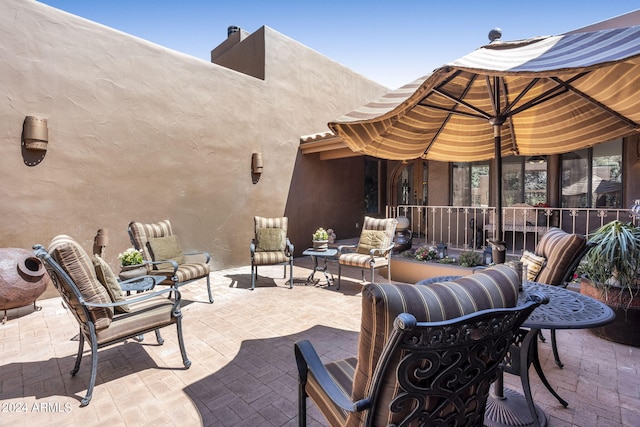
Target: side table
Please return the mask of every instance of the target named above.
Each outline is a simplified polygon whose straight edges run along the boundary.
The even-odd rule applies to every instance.
[[[137,277],[119,282],[120,288],[129,296],[133,290],[138,293],[146,291],[154,288],[158,284],[163,282],[166,278],[166,276],[143,276]]]
[[[338,252],[337,249],[332,248],[322,251],[315,250],[312,248],[306,249],[302,254],[306,256],[311,256],[314,263],[314,267],[311,273],[306,280],[306,284],[315,283],[314,276],[316,272],[323,272],[327,283],[327,286],[331,286],[334,280],[331,272],[328,272],[328,259],[336,256]],[[319,257],[323,259],[323,263],[321,267],[318,261]],[[319,285],[319,278],[318,283]]]

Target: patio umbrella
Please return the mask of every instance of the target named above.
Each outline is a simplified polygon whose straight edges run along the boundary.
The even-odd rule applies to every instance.
[[[429,159],[441,161],[474,161],[495,159],[494,186],[496,205],[495,237],[502,238],[502,157],[510,155],[532,156],[566,153],[637,132],[640,119],[640,97],[636,95],[640,87],[640,27],[623,28],[535,38],[504,43],[492,30],[492,42],[383,97],[329,123],[329,127],[355,152],[391,160]]]

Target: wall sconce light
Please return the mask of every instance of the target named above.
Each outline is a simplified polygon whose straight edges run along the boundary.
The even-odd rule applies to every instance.
[[[47,119],[31,116],[26,116],[23,126],[22,141],[24,145],[25,149],[36,151],[46,151],[48,143],[48,136]]]
[[[262,153],[258,152],[254,152],[252,155],[252,173],[257,175],[262,174],[263,170],[263,160]]]
[[[443,259],[447,257],[448,256],[448,252],[446,244],[443,242],[441,242],[437,244],[437,249],[438,257],[441,259]]]

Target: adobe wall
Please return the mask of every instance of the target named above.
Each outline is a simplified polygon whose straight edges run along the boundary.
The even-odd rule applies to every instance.
[[[0,168],[2,176],[0,214],[2,221],[0,247],[30,248],[35,243],[46,244],[57,234],[70,234],[90,252],[97,229],[107,228],[111,239],[105,256],[110,265],[117,266],[117,254],[130,246],[125,228],[131,220],[148,222],[170,218],[185,250],[200,249],[212,252],[212,269],[248,264],[254,215],[281,216],[287,211],[295,231],[303,236],[321,220],[313,213],[331,208],[332,221],[353,222],[354,212],[341,220],[340,209],[363,192],[349,183],[362,181],[357,159],[321,163],[316,158],[300,159],[299,136],[326,130],[327,122],[383,94],[387,89],[265,26],[251,36],[264,39],[264,80],[193,58],[30,0],[5,0],[0,18],[0,94]],[[47,118],[49,131],[48,151],[39,164],[29,167],[21,146],[21,133],[25,115]],[[264,172],[256,185],[251,180],[251,153],[263,152]],[[301,185],[306,169],[313,170],[313,187],[323,198],[310,199],[309,184]],[[308,242],[295,245],[302,250]]]

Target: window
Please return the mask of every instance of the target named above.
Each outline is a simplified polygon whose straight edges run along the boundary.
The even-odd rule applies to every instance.
[[[467,163],[457,162],[452,164],[452,187],[453,191],[452,202],[452,206],[488,206],[489,202],[489,164],[485,162]]]
[[[518,156],[503,159],[503,206],[510,206],[520,203],[525,203],[530,205],[543,204],[547,202],[547,161],[545,156],[536,156],[528,157]]]
[[[566,154],[562,158],[562,183],[561,192],[562,207],[574,207],[578,208],[601,207],[618,208],[622,207],[622,140],[617,140],[601,144],[594,147]]]
[[[365,158],[365,171],[364,194],[365,213],[376,214],[380,212],[380,194],[379,190],[380,174],[380,160]]]

